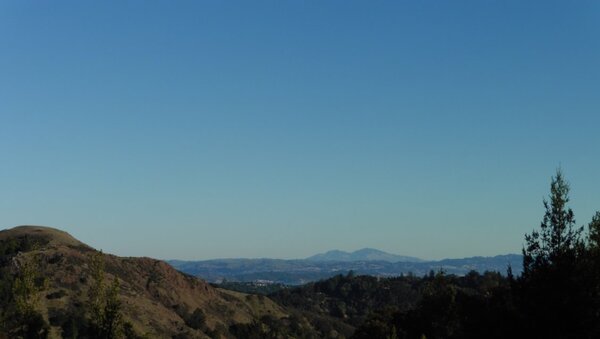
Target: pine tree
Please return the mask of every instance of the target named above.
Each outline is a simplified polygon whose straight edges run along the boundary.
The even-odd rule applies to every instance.
[[[88,291],[88,299],[90,314],[91,325],[96,328],[96,332],[100,329],[103,322],[104,315],[105,289],[105,285],[104,262],[103,253],[101,252],[94,252],[89,259],[90,272],[92,279],[92,283]]]
[[[123,331],[123,319],[119,297],[120,284],[118,278],[115,277],[111,285],[108,287],[105,282],[105,266],[103,253],[100,251],[91,255],[90,260],[90,272],[93,280],[88,293],[92,330],[97,338],[108,339],[119,338]]]
[[[593,216],[592,220],[588,226],[589,231],[588,238],[588,247],[594,251],[600,251],[600,210]]]
[[[544,200],[545,213],[539,231],[535,230],[532,233],[525,236],[526,245],[523,251],[523,275],[527,276],[535,271],[554,264],[561,264],[561,262],[571,262],[576,259],[582,247],[581,234],[583,229],[575,227],[575,219],[573,211],[567,205],[569,201],[569,184],[566,182],[560,169],[558,169],[555,177],[552,178],[551,185],[550,200]]]
[[[12,291],[15,308],[15,313],[16,327],[11,331],[13,336],[17,338],[46,338],[48,334],[48,325],[42,316],[36,309],[39,303],[39,293],[46,288],[46,281],[38,275],[34,263],[26,258],[18,268],[19,270],[13,281],[13,287]]]
[[[39,301],[37,295],[38,289],[35,283],[36,274],[34,269],[29,261],[25,261],[21,265],[19,274],[15,278],[13,287],[13,291],[16,309],[18,314],[25,317],[30,315],[34,311],[36,306]]]
[[[102,331],[108,339],[118,338],[122,331],[123,320],[121,310],[121,303],[119,299],[119,295],[120,285],[119,280],[115,278],[109,289],[106,292],[106,297],[103,314],[103,318]]]
[[[524,331],[530,335],[542,337],[579,338],[585,329],[582,320],[585,316],[588,300],[583,274],[584,270],[585,247],[581,237],[583,228],[576,227],[574,213],[568,206],[570,188],[559,168],[551,181],[549,200],[544,200],[545,213],[539,229],[525,236],[526,244],[523,250],[523,273],[519,280],[517,291]]]

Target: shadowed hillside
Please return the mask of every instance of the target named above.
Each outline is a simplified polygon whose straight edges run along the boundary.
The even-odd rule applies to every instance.
[[[59,337],[86,322],[85,317],[89,312],[89,294],[95,283],[93,263],[94,258],[101,258],[103,265],[104,286],[112,286],[113,282],[118,281],[118,299],[122,321],[130,332],[151,337],[168,337],[179,335],[189,338],[215,336],[226,332],[229,326],[236,323],[249,323],[265,315],[270,315],[278,318],[285,315],[283,309],[266,298],[225,291],[214,288],[202,280],[179,272],[165,262],[149,258],[118,257],[113,255],[103,254],[71,237],[68,233],[52,228],[36,226],[20,226],[7,230],[0,231],[0,257],[4,302],[20,283],[9,280],[11,276],[21,276],[26,267],[32,267],[32,292],[25,300],[34,306],[34,311],[40,314],[49,326],[45,331],[52,337]],[[2,319],[6,319],[12,307],[3,304]],[[11,321],[4,321],[6,327]]]

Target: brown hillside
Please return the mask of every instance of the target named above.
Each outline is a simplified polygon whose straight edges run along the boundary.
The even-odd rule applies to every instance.
[[[103,254],[104,258],[107,284],[117,278],[120,282],[120,298],[122,302],[124,318],[131,323],[137,332],[152,338],[162,338],[184,333],[191,337],[203,338],[207,336],[201,331],[192,329],[185,324],[184,317],[198,308],[205,312],[207,328],[214,329],[219,326],[227,326],[238,322],[247,323],[269,313],[277,317],[285,316],[284,310],[267,298],[222,291],[214,288],[202,280],[179,272],[165,262],[149,258],[118,257],[113,255]],[[0,231],[0,241],[28,237],[34,244],[30,250],[19,253],[7,264],[16,270],[25,261],[33,262],[41,276],[47,278],[47,287],[39,296],[39,309],[52,326],[52,336],[61,337],[59,319],[69,312],[81,309],[87,302],[88,289],[91,285],[90,256],[96,250],[80,242],[65,232],[52,228],[37,226],[20,226],[7,230]]]

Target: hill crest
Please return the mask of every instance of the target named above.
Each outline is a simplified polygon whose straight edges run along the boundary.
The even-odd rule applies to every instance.
[[[266,297],[259,300],[257,296],[231,293],[211,286],[203,280],[178,271],[166,262],[146,257],[120,257],[100,252],[74,238],[68,233],[55,228],[40,226],[19,226],[0,231],[0,274],[8,276],[19,274],[20,269],[26,265],[34,265],[36,274],[46,281],[45,286],[37,295],[39,302],[37,309],[50,326],[50,337],[60,338],[68,320],[89,313],[85,306],[89,304],[88,292],[93,284],[92,259],[99,254],[102,259],[106,284],[118,279],[120,287],[118,293],[121,303],[124,320],[130,323],[136,332],[153,337],[170,337],[182,335],[188,338],[206,338],[217,329],[224,331],[232,324],[252,322],[267,314],[277,317],[287,316],[285,311]],[[201,310],[206,324],[202,329],[193,327],[187,323],[194,310]]]
[[[0,241],[12,238],[17,238],[28,237],[42,241],[46,245],[51,245],[56,246],[60,245],[69,246],[84,246],[92,249],[91,247],[78,240],[66,232],[56,228],[46,226],[32,225],[21,225],[8,229],[0,230]]]

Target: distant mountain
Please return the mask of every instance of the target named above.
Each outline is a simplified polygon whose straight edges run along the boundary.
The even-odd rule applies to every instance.
[[[491,257],[476,257],[457,259],[446,259],[438,261],[396,262],[369,260],[345,261],[321,260],[293,260],[271,259],[218,259],[202,261],[183,261],[177,260],[167,261],[177,269],[189,274],[203,278],[210,282],[234,281],[241,282],[251,282],[256,281],[298,285],[331,277],[338,274],[353,271],[357,274],[383,277],[396,276],[403,274],[411,274],[422,276],[432,271],[443,270],[450,274],[463,275],[473,270],[482,273],[486,271],[497,271],[505,275],[509,264],[514,274],[518,275],[522,270],[522,256],[517,254],[510,254]]]
[[[325,253],[316,254],[305,259],[311,261],[323,262],[324,261],[351,262],[354,261],[382,261],[394,263],[397,262],[423,262],[424,260],[414,257],[392,254],[379,250],[371,248],[365,248],[352,252],[348,252],[337,250],[332,250]]]

